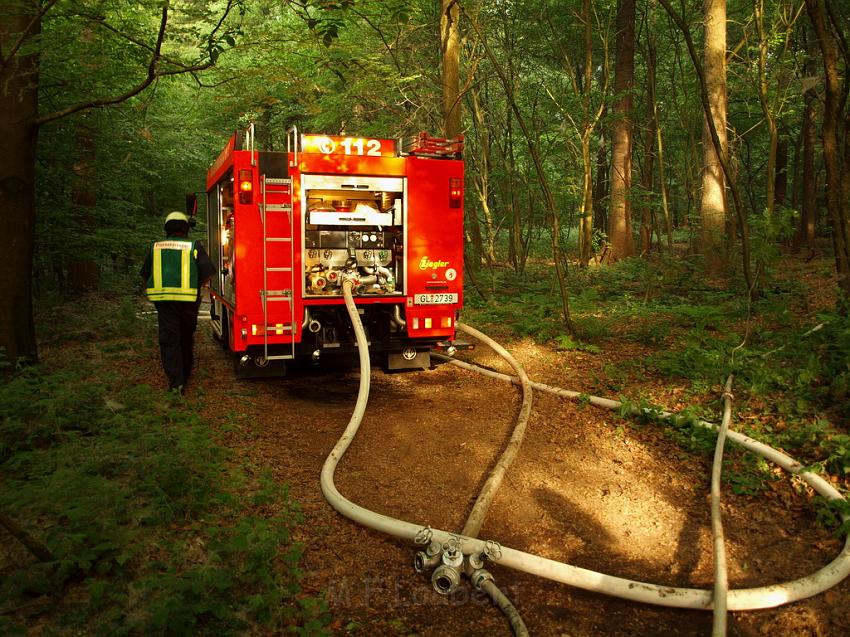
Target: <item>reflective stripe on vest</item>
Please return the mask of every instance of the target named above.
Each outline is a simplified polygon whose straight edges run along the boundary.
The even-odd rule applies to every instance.
[[[169,239],[152,244],[152,271],[147,283],[146,295],[152,301],[181,301],[192,302],[196,301],[198,294],[198,276],[196,260],[197,254],[193,241],[174,239]]]

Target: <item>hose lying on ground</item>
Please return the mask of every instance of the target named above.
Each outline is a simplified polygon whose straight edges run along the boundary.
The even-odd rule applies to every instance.
[[[712,467],[710,501],[712,531],[714,551],[714,573],[715,577],[713,625],[712,637],[725,637],[727,624],[728,573],[726,560],[725,539],[721,518],[720,499],[722,464],[725,442],[731,418],[731,402],[732,398],[731,389],[733,376],[729,375],[726,382],[723,397],[724,406],[721,424],[719,428]]]
[[[367,339],[351,292],[352,286],[350,281],[343,281],[344,300],[355,332],[361,372],[357,399],[348,425],[324,463],[321,475],[321,487],[326,500],[341,514],[363,525],[391,535],[414,540],[423,528],[370,511],[353,503],[340,494],[333,481],[336,466],[346,452],[359,428],[367,405],[370,386],[370,363]],[[501,463],[504,467],[496,478],[491,475],[473,507],[466,526],[475,525],[479,528],[507,466]],[[518,613],[507,597],[491,582],[481,588],[507,616],[516,635],[523,637],[528,633]],[[443,532],[439,543],[444,543],[457,536]],[[531,408],[530,387],[526,392],[528,399],[526,422]],[[485,544],[479,541],[481,552]],[[516,369],[523,371],[517,364]]]
[[[531,413],[533,398],[530,382],[523,368],[507,350],[484,334],[469,326],[460,323],[457,328],[485,343],[500,355],[515,371],[519,380],[523,398],[516,425],[505,449],[487,479],[478,496],[463,528],[460,534],[470,537],[478,537],[486,515],[494,497],[503,480],[505,473],[514,460],[521,445]],[[481,583],[480,589],[488,595],[492,601],[507,618],[515,637],[527,637],[529,633],[518,611],[511,601],[498,587],[492,579]]]
[[[663,586],[609,575],[559,562],[507,547],[501,547],[500,556],[493,560],[500,564],[580,588],[639,602],[681,608],[708,609],[712,607],[713,592],[709,590]],[[336,467],[354,438],[366,408],[370,380],[368,374],[361,374],[357,401],[348,425],[324,463],[321,474],[321,487],[326,499],[338,512],[352,520],[378,531],[413,542],[427,526],[396,519],[364,508],[345,498],[337,489],[333,480]],[[816,595],[839,583],[850,573],[850,535],[843,549],[831,563],[809,576],[781,584],[728,591],[728,607],[731,611],[770,608]],[[843,496],[825,480],[812,472],[803,470],[802,465],[783,453],[737,432],[729,431],[729,439],[800,477],[828,500],[844,500]],[[488,544],[481,539],[459,536],[440,529],[430,529],[431,540],[442,543],[458,540],[463,554],[482,553]],[[369,354],[362,326],[355,325],[361,368],[369,370]],[[584,399],[585,395],[532,382],[533,387],[575,400]],[[455,364],[507,381],[518,383],[519,379],[449,359]],[[620,402],[590,396],[589,403],[610,409],[620,409]],[[358,313],[349,292],[346,296],[346,306],[350,315]],[[705,427],[716,428],[711,423],[702,423]],[[673,415],[665,411],[665,418]]]

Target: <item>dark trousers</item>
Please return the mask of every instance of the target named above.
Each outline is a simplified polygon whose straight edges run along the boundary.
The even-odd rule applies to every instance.
[[[163,301],[154,303],[158,313],[159,341],[163,368],[169,381],[169,387],[173,389],[186,385],[193,365],[193,338],[197,325],[199,304],[194,302]]]

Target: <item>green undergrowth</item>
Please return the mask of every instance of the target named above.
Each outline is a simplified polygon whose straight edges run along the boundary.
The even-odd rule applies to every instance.
[[[567,335],[562,323],[560,298],[551,266],[531,263],[524,276],[500,269],[485,299],[469,289],[464,313],[467,323],[495,326],[511,335],[527,337],[556,349],[600,355],[600,361],[588,373],[588,389],[601,395],[630,394],[651,378],[684,390],[680,399],[693,405],[680,419],[662,421],[666,434],[689,452],[713,453],[715,434],[695,424],[701,418],[719,421],[719,395],[728,374],[734,374],[733,426],[776,447],[786,449],[804,462],[848,480],[850,475],[850,320],[836,311],[809,311],[809,291],[800,276],[779,271],[778,260],[764,275],[761,297],[749,305],[739,281],[708,276],[697,258],[628,259],[613,266],[570,272],[571,310],[578,336]],[[776,475],[768,464],[732,445],[726,456],[725,480],[736,493],[756,493]],[[628,409],[640,406],[651,416],[654,408],[641,402],[639,392]],[[636,354],[623,356],[624,343],[636,345]],[[478,284],[489,280],[483,273]],[[831,285],[825,276],[822,285]]]
[[[128,380],[127,369],[153,344],[154,322],[139,314],[133,301],[94,299],[80,306],[56,306],[46,311],[54,322],[43,329],[50,348],[62,348],[54,362],[26,368],[0,385],[0,512],[49,554],[38,558],[0,528],[4,549],[0,554],[0,634],[26,634],[34,624],[50,635],[325,634],[328,620],[323,600],[303,593],[299,586],[300,547],[291,536],[302,516],[284,486],[241,465],[216,441],[211,425],[198,415],[200,405]]]

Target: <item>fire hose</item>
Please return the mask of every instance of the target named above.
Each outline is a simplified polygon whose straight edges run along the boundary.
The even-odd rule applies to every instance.
[[[711,590],[668,586],[638,581],[597,572],[503,546],[493,552],[493,542],[429,527],[398,519],[367,509],[345,498],[334,485],[334,471],[357,433],[367,406],[370,384],[370,364],[367,340],[351,292],[351,283],[347,281],[342,284],[346,307],[353,325],[359,350],[360,378],[356,403],[347,427],[326,459],[321,472],[321,486],[324,496],[334,509],[351,520],[378,531],[413,542],[422,543],[423,534],[433,543],[454,546],[465,556],[485,555],[498,564],[576,587],[633,601],[671,607],[709,610],[713,608],[714,594]],[[729,611],[771,608],[817,595],[836,585],[850,574],[850,535],[841,552],[826,566],[807,576],[779,584],[728,591],[727,605]],[[738,432],[729,429],[728,439],[799,477],[827,500],[844,500],[843,496],[825,479],[809,470],[788,455]],[[616,410],[622,408],[620,402],[529,381],[532,388],[577,401],[582,400],[599,407]],[[521,386],[524,381],[518,376],[511,376],[445,357],[441,357],[454,365]],[[716,425],[701,420],[700,425],[717,430]],[[661,418],[672,418],[672,412],[661,412]],[[466,326],[458,324],[458,329],[467,330]],[[493,342],[485,337],[485,343]]]

